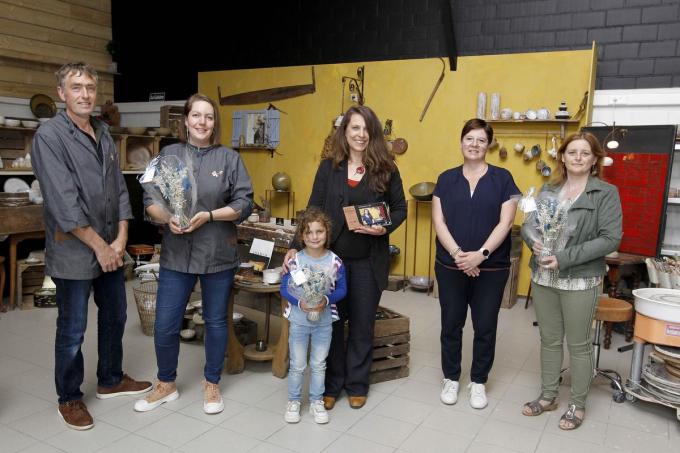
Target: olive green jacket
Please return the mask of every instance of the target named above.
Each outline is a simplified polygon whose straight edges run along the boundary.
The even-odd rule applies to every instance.
[[[588,181],[584,191],[571,206],[568,212],[568,224],[576,227],[565,245],[565,249],[554,254],[558,262],[560,278],[576,278],[601,276],[606,272],[605,255],[617,250],[622,236],[622,213],[621,204],[617,188],[613,185],[591,176]],[[530,226],[526,220],[522,228],[522,238],[530,249],[534,246],[529,236]],[[553,192],[556,198],[559,194],[561,187],[546,184],[541,189],[542,193],[546,191]],[[534,272],[537,265],[535,258],[532,254],[530,266]]]

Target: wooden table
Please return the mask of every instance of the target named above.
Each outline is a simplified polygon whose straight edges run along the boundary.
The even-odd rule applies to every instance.
[[[39,239],[44,238],[43,205],[30,205],[19,207],[0,207],[0,235],[9,235],[9,241],[10,292],[9,297],[9,308],[14,308],[16,299],[16,257],[17,247],[20,242],[27,239]],[[1,304],[3,311],[5,307]]]
[[[619,252],[615,257],[605,257],[606,263],[609,267],[607,275],[611,286],[609,290],[609,297],[618,298],[616,287],[620,277],[619,272],[619,266],[634,265],[644,263],[645,256]]]
[[[260,361],[272,360],[272,374],[277,377],[282,378],[286,377],[288,369],[288,347],[289,325],[287,319],[283,318],[280,335],[275,345],[267,344],[267,351],[256,351],[254,345],[243,346],[236,337],[233,326],[233,309],[235,296],[239,291],[243,291],[256,294],[266,294],[265,343],[269,341],[269,323],[271,312],[271,302],[272,296],[278,296],[280,300],[282,311],[286,308],[287,302],[280,297],[279,290],[279,285],[268,285],[261,283],[247,283],[235,281],[231,291],[227,317],[228,329],[228,339],[226,368],[227,374],[234,374],[241,373],[245,366],[245,359]]]

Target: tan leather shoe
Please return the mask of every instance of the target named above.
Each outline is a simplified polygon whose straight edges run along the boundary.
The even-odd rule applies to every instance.
[[[354,409],[358,409],[364,406],[367,400],[367,396],[350,396],[349,399],[349,403],[350,407]]]
[[[334,407],[336,402],[336,398],[335,397],[327,396],[323,396],[323,400],[325,409],[328,410],[332,410]]]
[[[92,428],[94,425],[94,421],[85,404],[80,400],[73,400],[59,405],[58,410],[59,415],[67,426],[75,430],[86,430]]]

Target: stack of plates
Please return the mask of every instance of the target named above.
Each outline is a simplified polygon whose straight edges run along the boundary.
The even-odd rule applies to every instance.
[[[0,207],[14,207],[30,205],[31,203],[28,192],[21,192],[17,193],[7,192],[0,192]]]
[[[676,378],[680,379],[680,348],[676,347],[667,346],[661,345],[656,345],[654,346],[656,354],[662,358],[665,364],[666,371],[672,376]]]
[[[643,379],[648,385],[648,391],[665,400],[676,404],[680,404],[680,379],[668,373],[664,363],[653,361],[644,367],[642,374]]]

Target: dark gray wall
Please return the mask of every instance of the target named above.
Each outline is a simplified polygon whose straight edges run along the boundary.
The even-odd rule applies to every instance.
[[[599,44],[597,89],[647,88],[680,86],[680,0],[541,0],[537,1],[515,0],[454,0],[455,27],[459,53],[463,55],[471,55],[588,48],[594,40]]]
[[[167,2],[151,1],[136,2],[133,13],[127,1],[112,0],[113,37],[121,47],[117,58],[121,75],[115,77],[116,102],[147,101],[149,92],[164,91],[167,99],[183,99],[196,91],[198,71],[434,57],[449,55],[452,40],[447,32],[452,14],[455,39],[459,55],[473,55],[590,48],[593,39],[599,43],[597,89],[640,88],[680,86],[680,0],[294,0],[228,3],[236,10],[221,14],[210,5],[200,12],[200,21],[186,18],[187,8],[167,8]]]

